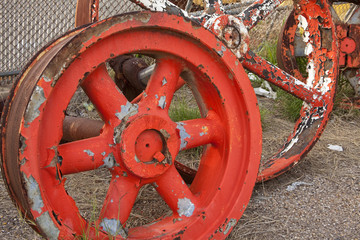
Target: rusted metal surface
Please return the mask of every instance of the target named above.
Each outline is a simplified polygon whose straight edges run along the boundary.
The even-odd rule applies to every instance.
[[[104,124],[102,121],[98,120],[91,120],[86,118],[74,117],[66,116],[63,122],[63,135],[62,140],[67,141],[73,141],[99,136],[102,128]]]
[[[6,100],[9,95],[9,92],[5,91],[7,92],[1,92],[0,95],[0,112],[2,112],[4,107],[5,103]]]
[[[3,113],[2,165],[9,188],[17,192],[13,196],[31,221],[35,223],[41,234],[50,239],[72,239],[83,234],[86,228],[90,239],[106,238],[110,235],[120,239],[166,238],[170,239],[209,238],[224,239],[242,214],[250,198],[257,174],[261,152],[261,123],[256,98],[246,74],[239,61],[230,51],[223,51],[225,45],[206,30],[181,17],[164,13],[145,12],[114,17],[89,26],[63,41],[57,42],[33,59],[16,84]],[[91,224],[82,218],[72,197],[66,193],[65,175],[93,170],[97,168],[107,168],[112,176],[105,201],[98,220]],[[156,64],[144,93],[133,102],[128,100],[109,76],[105,63],[120,55],[146,53],[156,59]],[[139,190],[144,184],[152,184],[171,210],[172,214],[148,225],[127,229],[125,224],[129,216]],[[174,123],[168,115],[168,110],[180,81],[180,75],[191,88],[198,103],[202,118]],[[102,119],[91,126],[93,133],[85,131],[88,135],[82,137],[83,120],[76,119],[80,124],[65,116],[65,111],[78,86],[82,88],[96,108]],[[194,172],[174,162],[178,152],[198,146],[205,146],[198,171]],[[181,169],[190,176],[196,173],[189,187],[176,169]],[[64,143],[62,138],[70,134],[71,140],[82,139]]]
[[[347,67],[354,68],[360,68],[360,40],[359,42],[360,36],[360,24],[356,25],[350,25],[349,28],[349,35],[346,39],[341,39],[340,48],[341,46],[341,51],[346,53],[348,56],[347,63]]]
[[[277,48],[277,59],[279,59],[278,64],[280,68],[285,70],[292,75],[301,81],[306,82],[297,66],[295,51],[296,32],[297,28],[297,23],[295,17],[295,13],[296,12],[292,11],[289,16],[282,29],[280,33]],[[299,47],[300,49],[304,49],[304,47]],[[297,41],[301,43],[304,41]],[[303,55],[301,52],[299,55]]]
[[[77,0],[77,3],[75,15],[75,27],[77,27],[91,23],[95,22],[99,20],[99,0]]]
[[[25,113],[25,107],[26,103],[29,99],[30,90],[34,88],[35,83],[27,82],[19,86],[15,83],[10,93],[10,98],[14,98],[19,91],[23,92],[27,92],[27,94],[23,94],[14,101],[7,101],[2,112],[2,124],[1,155],[2,153],[1,165],[3,178],[8,188],[9,193],[16,206],[21,212],[23,216],[31,221],[35,220],[31,212],[29,211],[31,203],[28,202],[25,184],[26,179],[22,179],[22,174],[19,168],[24,162],[17,159],[16,154],[12,156],[11,151],[18,151],[14,149],[20,149],[21,152],[26,146],[24,142],[24,138],[14,129],[19,125],[21,120],[17,118],[20,115]],[[73,32],[70,32],[52,43],[47,45],[34,56],[32,60],[27,66],[27,70],[22,72],[22,76],[17,79],[17,83],[21,83],[26,78],[38,78],[45,67],[45,63],[54,57],[60,49],[76,35],[77,31]],[[16,112],[8,112],[9,105],[18,109]],[[30,225],[35,231],[40,231],[36,225]],[[5,142],[5,131],[6,133],[7,142]]]
[[[339,45],[340,56],[339,63],[340,67],[345,68],[356,68],[356,69],[360,68],[360,44],[356,42],[360,35],[360,24],[340,24],[336,26]]]
[[[144,60],[140,58],[136,58],[130,55],[123,55],[109,61],[110,67],[114,70],[115,74],[115,83],[128,99],[131,101],[137,97],[145,88],[146,86],[140,77],[140,72],[148,67]]]

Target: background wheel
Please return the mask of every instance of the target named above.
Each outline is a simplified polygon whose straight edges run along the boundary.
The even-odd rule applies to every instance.
[[[238,60],[228,51],[219,56],[218,51],[224,48],[223,44],[207,31],[179,17],[160,13],[145,13],[116,16],[91,25],[70,39],[55,43],[48,53],[42,52],[28,66],[15,86],[3,115],[2,164],[6,181],[23,212],[38,228],[43,236],[53,239],[67,239],[85,235],[91,238],[103,238],[111,235],[120,238],[137,238],[146,239],[159,237],[166,238],[225,238],[242,214],[249,200],[256,178],[261,150],[261,132],[260,117],[254,94],[246,74]],[[106,63],[113,58],[127,53],[143,55],[155,60],[156,67],[143,94],[131,104],[116,87]],[[97,110],[100,120],[84,119],[89,122],[95,121],[102,126],[97,136],[88,136],[81,140],[65,141],[65,123],[68,119],[68,110],[78,90],[83,91]],[[107,191],[95,220],[87,217],[71,193],[71,185],[76,183],[78,174],[96,170],[108,168],[109,182],[84,185],[92,191],[102,188]],[[155,219],[142,225],[133,224],[129,219],[137,198],[145,186],[152,185],[169,210]],[[178,97],[176,89],[180,76],[184,79],[199,110],[201,117],[190,120],[174,121],[170,112]],[[180,160],[181,152],[196,147],[201,147],[197,162],[197,173],[191,185],[186,185],[173,163]],[[75,186],[75,192],[84,190],[79,188]]]
[[[290,75],[261,58],[252,53],[248,53],[245,57],[244,67],[267,81],[273,83],[287,92],[304,101],[302,109],[300,111],[300,117],[296,122],[294,128],[280,149],[269,158],[262,159],[257,181],[259,182],[271,179],[282,174],[300,161],[318,140],[326,125],[332,110],[338,73],[338,50],[336,44],[336,37],[334,24],[332,20],[329,6],[327,1],[295,1],[293,17],[290,17],[286,24],[285,30],[280,36],[280,42],[279,49],[283,52],[282,56],[292,57],[291,51],[295,51],[289,41],[293,41],[291,34],[297,30],[299,25],[303,43],[302,47],[306,55],[307,66],[305,70],[307,76],[302,76],[298,71],[289,71]],[[292,67],[293,62],[282,61],[282,65],[287,69]],[[241,16],[247,16],[244,12]],[[302,83],[296,80],[302,80]]]

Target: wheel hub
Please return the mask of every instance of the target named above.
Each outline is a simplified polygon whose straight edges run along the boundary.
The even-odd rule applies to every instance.
[[[164,146],[163,135],[159,132],[155,130],[151,129],[150,129],[143,131],[137,138],[135,142],[135,154],[136,160],[138,160],[144,163],[149,163],[155,159],[161,162],[165,159],[165,157],[162,153],[164,150]]]
[[[213,32],[221,39],[225,42],[228,48],[239,58],[246,54],[249,49],[250,37],[248,32],[245,26],[242,21],[238,18],[230,15],[222,15],[217,18],[209,20],[208,26],[211,26],[210,29]]]
[[[116,130],[114,137],[115,142],[120,143],[121,157],[122,161],[128,170],[137,176],[144,178],[151,178],[156,177],[162,174],[172,165],[179,150],[180,143],[176,132],[176,128],[173,122],[157,115],[141,115],[126,123],[125,129],[121,131],[121,134],[116,134]],[[124,123],[121,123],[118,128],[123,128]]]

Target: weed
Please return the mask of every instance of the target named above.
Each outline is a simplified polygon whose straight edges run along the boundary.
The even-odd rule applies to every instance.
[[[289,120],[295,122],[300,116],[300,111],[303,104],[303,101],[280,89],[278,89],[277,92],[277,99],[278,107],[280,110],[283,116],[287,118]]]
[[[277,42],[273,41],[265,41],[261,46],[257,52],[259,56],[261,56],[264,58],[268,61],[275,65],[278,65],[277,60]]]
[[[96,216],[99,210],[98,208],[96,194],[93,194],[92,199],[91,197],[91,202],[92,210],[91,208],[90,218],[86,227],[83,227],[83,232],[81,236],[77,236],[76,240],[77,239],[81,240],[85,240],[89,239],[89,237],[90,231],[92,227],[95,227],[95,232],[98,233],[99,231],[98,226],[96,223],[97,219]],[[82,218],[81,216],[78,217]]]
[[[17,207],[17,210],[19,218],[20,221],[27,224],[31,226],[35,226],[37,225],[36,222],[27,217],[27,213],[23,213],[20,208],[21,207]]]
[[[201,115],[199,109],[196,104],[192,100],[188,101],[189,95],[186,99],[186,91],[187,90],[183,89],[179,91],[180,95],[178,100],[173,102],[170,107],[169,111],[169,115],[171,119],[175,122],[177,122],[195,119],[201,118]],[[187,165],[192,168],[197,169],[199,164],[199,160],[201,156],[203,150],[202,146],[194,148],[185,150],[180,152],[177,160]]]
[[[270,114],[270,111],[266,108],[260,106],[260,110],[261,120],[262,129],[265,129],[267,126],[267,122],[269,118]]]
[[[259,77],[256,75],[250,72],[247,72],[247,74],[251,82],[252,87],[254,88],[261,87],[261,86],[264,81],[264,80]]]
[[[181,97],[179,101],[177,101],[170,106],[169,113],[170,118],[175,122],[183,121],[188,120],[194,119],[201,118],[200,110],[196,107],[191,107],[188,102],[184,97]]]
[[[308,72],[306,71],[308,63],[308,58],[306,57],[296,57],[296,61],[298,68],[304,79],[307,79],[308,75]]]

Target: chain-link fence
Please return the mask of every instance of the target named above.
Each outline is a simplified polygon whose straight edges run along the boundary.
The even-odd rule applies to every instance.
[[[11,82],[35,53],[48,42],[54,39],[70,29],[74,28],[76,6],[77,0],[0,0],[0,24],[1,28],[0,39],[0,76],[2,84],[6,84]],[[115,14],[139,10],[139,7],[129,1],[115,0],[101,0],[100,5],[99,18],[103,19]]]
[[[73,28],[75,24],[75,16],[77,0],[0,0],[0,85],[6,85],[12,82],[16,76],[36,52],[48,42],[60,36],[60,35]],[[138,6],[128,0],[99,0],[99,20],[112,16],[112,15],[141,10]],[[191,11],[201,10],[202,0],[193,0]],[[169,0],[184,9],[188,0]],[[255,0],[223,0],[224,3],[237,2],[250,2]]]

